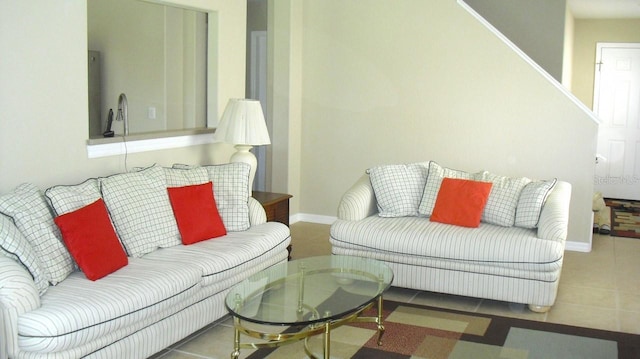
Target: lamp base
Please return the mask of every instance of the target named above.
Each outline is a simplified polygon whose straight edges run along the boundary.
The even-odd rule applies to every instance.
[[[257,160],[254,154],[249,151],[254,147],[250,145],[241,145],[240,144],[233,146],[236,148],[236,152],[230,157],[230,162],[242,162],[246,163],[250,165],[249,180],[248,184],[249,196],[253,195],[252,194],[252,190],[257,166]]]

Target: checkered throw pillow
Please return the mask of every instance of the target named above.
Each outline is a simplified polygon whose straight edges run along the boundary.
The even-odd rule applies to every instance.
[[[492,186],[490,194],[482,214],[482,222],[493,224],[506,227],[510,227],[514,225],[516,214],[516,209],[522,189],[532,180],[525,178],[513,178],[497,175],[487,172],[483,172],[481,181],[487,182],[491,182]]]
[[[542,208],[549,194],[552,190],[558,179],[551,179],[553,180],[539,181],[534,181],[526,185],[521,192],[516,210],[515,225],[516,226],[524,228],[537,228]]]
[[[178,187],[201,184],[209,182],[209,179],[207,170],[201,167],[197,167],[193,168],[163,168],[165,175],[167,187]]]
[[[44,196],[36,186],[32,184],[26,183],[19,186],[12,193],[0,196],[0,212],[12,218],[14,223],[29,242],[40,260],[48,281],[54,285],[65,279],[74,269],[74,263],[69,253],[63,243],[58,229],[53,220],[53,214]]]
[[[33,278],[40,295],[45,293],[49,286],[46,274],[43,269],[39,258],[31,245],[14,224],[12,218],[0,214],[0,253],[19,262],[24,268],[28,270]]]
[[[418,216],[418,209],[425,185],[428,165],[428,163],[422,163],[380,166],[371,168],[366,171],[369,175],[373,190],[376,198],[379,217],[393,217]]]
[[[178,227],[173,213],[167,192],[165,174],[162,168],[157,165],[140,171],[115,175],[100,179],[102,195],[117,233],[129,256],[140,257],[158,248],[170,247],[181,243]]]
[[[99,181],[95,178],[91,178],[80,184],[76,185],[62,185],[50,187],[49,189],[45,190],[45,195],[49,201],[56,215],[58,216],[75,211],[98,200],[101,196],[99,185]]]

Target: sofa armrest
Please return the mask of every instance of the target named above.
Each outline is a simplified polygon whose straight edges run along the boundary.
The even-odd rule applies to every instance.
[[[20,264],[13,259],[0,255],[0,358],[7,358],[13,347],[17,344],[15,335],[17,332],[17,316],[21,314],[35,309],[40,306],[40,299],[39,294],[32,277],[28,271]]]
[[[38,291],[31,275],[21,264],[10,258],[0,255],[0,304],[5,308],[16,308],[20,314],[36,309],[40,306],[40,299]]]
[[[338,207],[337,219],[353,221],[360,220],[377,213],[377,204],[374,192],[368,174],[364,174],[352,187],[348,189],[342,197]]]
[[[538,225],[538,237],[544,239],[558,241],[565,241],[567,237],[568,228],[569,210],[572,188],[570,183],[558,181],[549,195],[542,209]]]
[[[257,200],[250,196],[248,201],[249,209],[249,214],[250,222],[251,226],[262,224],[267,222],[266,212],[261,204]]]

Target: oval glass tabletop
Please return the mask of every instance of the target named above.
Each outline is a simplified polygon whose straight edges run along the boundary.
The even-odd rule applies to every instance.
[[[340,318],[366,306],[382,295],[391,285],[393,278],[393,272],[386,264],[372,259],[357,257],[332,255],[301,259],[279,264],[255,274],[233,287],[227,295],[225,304],[228,310],[237,318],[256,323],[274,325],[306,325]]]

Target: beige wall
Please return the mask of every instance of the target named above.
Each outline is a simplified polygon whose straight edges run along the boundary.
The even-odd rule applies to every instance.
[[[23,0],[0,2],[0,46],[3,50],[0,59],[0,128],[0,193],[6,193],[22,182],[31,182],[43,188],[56,184],[77,183],[87,178],[125,171],[125,158],[128,168],[153,164],[170,165],[176,162],[199,164],[226,162],[233,150],[229,145],[215,144],[92,159],[87,158],[86,143],[88,131],[87,108],[87,69],[86,2],[82,0],[68,0],[48,1]],[[219,37],[213,41],[220,55],[214,75],[218,80],[215,92],[216,112],[220,115],[229,97],[244,97],[245,47],[236,45],[245,42],[246,1],[232,1],[180,0],[176,2],[201,10],[214,11],[218,14],[209,25],[217,26]]]
[[[596,43],[600,42],[625,42],[640,43],[640,19],[615,19],[605,20],[583,19],[575,19],[575,34],[574,47],[572,91],[584,104],[591,108],[593,104],[594,79],[595,75]]]
[[[570,240],[587,243],[591,228],[590,215],[596,126],[576,105],[475,20],[454,1],[380,0],[363,2],[279,0],[269,7],[270,25],[275,24],[270,39],[271,83],[273,88],[268,105],[274,119],[273,144],[273,190],[291,192],[295,196],[292,212],[334,216],[340,196],[369,166],[434,159],[443,165],[473,171],[484,169],[501,174],[539,178],[557,177],[573,184],[570,231]],[[0,48],[0,109],[0,194],[11,190],[19,183],[29,181],[43,188],[55,184],[80,182],[86,178],[125,171],[125,157],[128,167],[175,163],[224,163],[232,151],[229,145],[207,145],[102,158],[88,159],[86,153],[87,116],[86,7],[84,0],[24,1],[0,2]],[[214,43],[219,54],[214,76],[219,80],[216,92],[216,110],[220,115],[228,98],[244,96],[245,46],[236,46],[245,40],[246,1],[181,0],[197,8],[219,10],[214,23],[220,34]]]
[[[567,95],[528,64],[454,1],[401,1],[381,0],[364,2],[331,0],[317,1],[304,1],[303,13],[302,70],[301,212],[334,216],[341,195],[369,166],[429,160],[434,160],[445,166],[471,171],[488,170],[499,174],[543,179],[556,177],[573,184],[569,240],[589,245],[591,229],[591,201],[593,188],[596,124],[584,110],[568,99]]]

